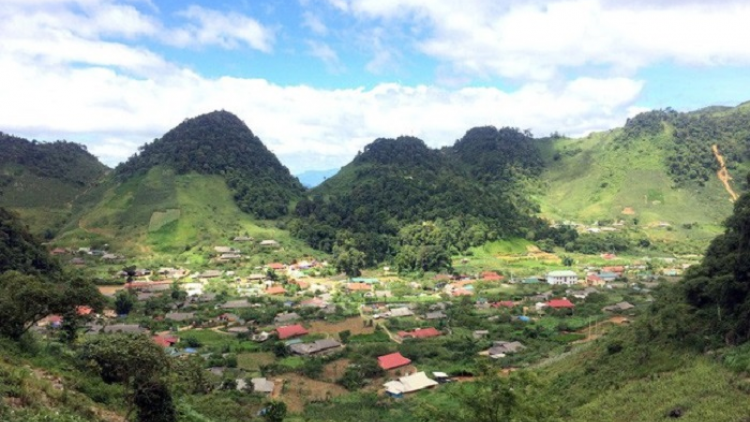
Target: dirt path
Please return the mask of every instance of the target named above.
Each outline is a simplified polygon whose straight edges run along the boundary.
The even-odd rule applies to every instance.
[[[712,151],[720,166],[720,168],[717,172],[717,176],[722,183],[729,194],[732,202],[736,201],[739,197],[733,190],[729,183],[732,179],[728,172],[726,168],[724,157],[719,153],[718,147],[715,143],[712,147]]]

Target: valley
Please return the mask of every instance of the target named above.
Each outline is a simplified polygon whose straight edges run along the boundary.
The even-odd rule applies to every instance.
[[[707,109],[685,114],[663,109],[637,115],[620,128],[575,139],[558,135],[538,138],[514,128],[474,127],[452,145],[436,150],[414,137],[375,139],[347,165],[312,189],[305,189],[237,116],[222,110],[188,119],[114,169],[107,169],[76,144],[60,143],[46,146],[7,136],[2,145],[14,145],[15,158],[0,160],[2,217],[0,293],[1,339],[0,418],[13,422],[41,420],[59,422],[145,420],[189,421],[480,421],[496,402],[511,420],[656,421],[677,414],[684,420],[736,421],[750,413],[747,398],[750,351],[747,347],[745,237],[747,186],[739,176],[750,169],[746,141],[749,130],[746,104],[733,109]],[[60,155],[82,160],[73,176]]]

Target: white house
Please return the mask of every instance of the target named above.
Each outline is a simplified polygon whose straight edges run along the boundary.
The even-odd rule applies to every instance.
[[[548,284],[553,285],[572,285],[578,283],[578,278],[577,274],[573,271],[569,270],[561,270],[557,271],[553,271],[548,273],[546,277]]]

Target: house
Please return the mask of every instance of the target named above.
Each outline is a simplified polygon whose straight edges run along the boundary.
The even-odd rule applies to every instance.
[[[601,271],[598,276],[604,281],[607,282],[612,282],[619,278],[621,274],[619,273],[613,272]]]
[[[93,334],[102,333],[116,333],[139,334],[147,332],[148,330],[136,324],[115,324],[104,326],[91,324],[93,325],[88,325],[89,329],[89,333]]]
[[[282,324],[282,325],[299,320],[301,317],[296,312],[293,312],[289,313],[280,313],[275,316],[274,320],[274,324]]]
[[[315,297],[316,298],[307,299],[300,302],[300,307],[308,307],[306,308],[312,307],[322,309],[328,307],[329,303],[319,298]]]
[[[238,299],[240,300],[236,300],[228,301],[220,306],[221,308],[226,309],[237,309],[244,308],[255,307],[254,304],[249,303],[246,299]]]
[[[260,242],[260,246],[265,247],[278,247],[281,245],[276,240],[268,239]]]
[[[572,295],[574,297],[578,299],[586,299],[590,294],[599,292],[596,288],[590,287],[588,287],[582,290],[572,290],[570,289],[566,291],[566,294]]]
[[[270,287],[264,291],[268,295],[283,295],[287,293],[284,287],[279,285],[274,286]]]
[[[174,321],[181,322],[194,319],[196,313],[192,312],[170,312],[165,315],[165,319]]]
[[[270,337],[270,333],[264,331],[263,332],[255,334],[252,336],[252,340],[256,342],[263,342],[267,341]]]
[[[235,242],[247,242],[255,240],[251,237],[247,236],[237,236],[233,238],[234,243]]]
[[[252,281],[261,281],[266,279],[268,277],[264,274],[256,273],[253,273],[247,277],[247,280]]]
[[[417,391],[432,387],[439,383],[427,377],[424,371],[407,376],[401,377],[396,381],[390,381],[385,383],[384,386],[388,394],[395,397],[399,397],[406,393]]]
[[[273,393],[275,386],[273,382],[265,378],[251,378],[251,382],[253,386],[253,392],[269,395]]]
[[[561,298],[563,299],[553,299],[547,302],[546,305],[551,308],[556,309],[571,309],[575,308],[575,305],[566,298]]]
[[[333,339],[327,338],[308,343],[297,343],[289,346],[289,350],[294,354],[302,356],[313,356],[331,352],[340,348],[343,344]]]
[[[219,259],[222,260],[232,260],[239,259],[243,256],[241,254],[235,253],[224,253],[220,255]]]
[[[486,281],[501,281],[505,278],[503,276],[496,273],[497,272],[490,271],[486,271],[481,273],[480,278],[481,280]]]
[[[66,249],[58,247],[50,251],[50,254],[54,256],[66,254],[69,252]]]
[[[578,283],[578,278],[577,274],[573,271],[569,270],[560,270],[556,271],[552,271],[548,273],[546,278],[548,284],[553,285],[572,285]]]
[[[285,269],[286,267],[286,265],[282,263],[274,262],[275,263],[270,263],[266,265],[266,268],[276,271],[280,271]]]
[[[447,373],[443,372],[432,372],[433,376],[435,380],[436,381],[440,384],[446,383],[451,381],[450,377]]]
[[[239,326],[235,327],[231,327],[227,329],[227,332],[238,335],[244,334],[248,334],[251,330],[247,327],[243,326]]]
[[[513,308],[516,304],[512,301],[500,301],[492,304],[491,306],[495,308]]]
[[[628,302],[619,302],[619,303],[602,308],[602,311],[609,312],[621,312],[629,310],[634,308],[635,306]]]
[[[158,345],[165,348],[167,347],[171,347],[175,344],[179,342],[179,338],[178,337],[170,336],[164,336],[159,335],[151,337],[153,338],[151,339]]]
[[[489,334],[489,330],[475,330],[472,334],[474,339],[480,339],[488,336]]]
[[[239,250],[226,246],[214,246],[214,251],[220,254],[233,253],[237,253],[240,251]]]
[[[442,335],[442,333],[433,327],[429,327],[427,328],[418,328],[411,331],[399,331],[398,336],[403,339],[419,339],[435,337]]]
[[[289,338],[307,335],[309,332],[305,328],[298,324],[295,325],[278,327],[276,330],[278,334],[279,339],[283,340]]]
[[[455,297],[466,296],[470,296],[474,294],[473,291],[466,288],[456,288],[451,291],[451,295]]]
[[[587,275],[586,280],[586,284],[590,286],[603,286],[606,284],[604,280],[600,278],[598,274],[592,273]]]
[[[447,317],[447,315],[442,311],[435,311],[431,312],[427,312],[424,317],[424,319],[429,320],[434,320],[443,319]]]
[[[401,367],[410,364],[411,360],[403,356],[398,352],[378,357],[378,364],[381,368],[385,370],[389,370]]]
[[[553,295],[554,294],[551,291],[547,292],[531,296],[528,298],[530,301],[537,302],[545,302],[550,299]]]
[[[496,359],[504,357],[508,354],[516,353],[525,349],[526,347],[521,343],[517,341],[510,342],[504,341],[495,341],[492,346],[487,352],[490,357]]]
[[[198,278],[205,279],[217,278],[222,276],[222,271],[218,270],[208,270],[204,272],[197,275]]]
[[[414,315],[413,311],[409,309],[410,308],[403,306],[405,307],[400,307],[392,309],[388,312],[388,316],[391,317],[403,317],[412,316]]]
[[[521,282],[523,284],[535,284],[540,283],[540,281],[539,277],[534,276],[523,279]]]
[[[366,283],[358,282],[351,282],[346,284],[345,288],[346,288],[347,292],[351,293],[356,292],[369,292],[373,289],[372,285]]]

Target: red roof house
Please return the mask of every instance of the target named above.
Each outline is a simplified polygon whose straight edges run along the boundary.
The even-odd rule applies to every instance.
[[[265,291],[267,295],[282,295],[286,293],[285,287],[281,286],[272,286]]]
[[[500,301],[495,303],[494,303],[490,306],[492,306],[496,308],[504,307],[507,308],[513,308],[515,305],[516,304],[512,301]]]
[[[267,265],[267,267],[273,270],[282,270],[286,268],[286,266],[282,263],[271,263]]]
[[[480,278],[484,281],[501,281],[505,278],[503,276],[496,273],[496,272],[491,271],[482,272]]]
[[[469,290],[462,288],[455,288],[451,293],[452,295],[456,297],[461,296],[469,296],[473,295],[473,292]]]
[[[158,336],[153,336],[152,339],[156,344],[162,347],[170,347],[179,342],[179,338],[172,336],[164,336],[156,335]]]
[[[550,307],[554,309],[565,309],[563,308],[571,309],[575,308],[575,305],[567,299],[563,298],[564,299],[555,299],[551,300],[546,304]]]
[[[309,333],[305,328],[298,324],[295,325],[278,327],[276,331],[277,331],[279,339],[283,340],[288,338],[306,335]]]
[[[366,283],[353,282],[351,283],[347,283],[346,285],[346,289],[351,292],[352,291],[369,291],[373,290],[371,285]]]
[[[411,363],[411,360],[403,356],[398,352],[378,357],[378,363],[381,368],[385,370],[389,370],[407,365]]]
[[[76,309],[76,314],[80,316],[90,315],[94,311],[91,307],[83,305],[84,306],[77,306]]]
[[[399,331],[397,335],[403,339],[410,338],[418,339],[436,337],[441,335],[441,332],[433,327],[427,328],[418,328],[410,332],[406,331]]]

